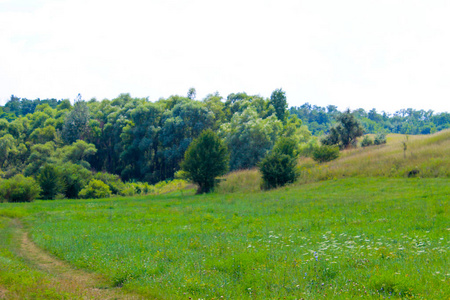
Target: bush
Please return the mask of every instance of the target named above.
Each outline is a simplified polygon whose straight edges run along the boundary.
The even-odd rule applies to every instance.
[[[318,162],[321,163],[330,161],[335,159],[339,157],[339,146],[335,145],[335,146],[322,145],[314,150],[313,155],[313,159]]]
[[[78,198],[80,192],[88,183],[92,176],[91,172],[82,166],[71,163],[65,163],[58,166],[57,169],[62,178],[64,184],[64,188],[63,193],[67,199],[73,199]]]
[[[383,133],[379,133],[375,136],[374,143],[376,145],[386,144],[386,135]]]
[[[334,127],[330,128],[330,131],[328,135],[322,139],[322,145],[339,145],[340,149],[345,149],[351,146],[355,146],[357,138],[363,135],[364,131],[362,126],[353,114],[348,110],[336,117],[338,122]]]
[[[120,177],[120,176],[104,172],[99,172],[94,175],[94,179],[100,180],[104,183],[108,185],[112,193],[113,194],[117,195],[121,193],[126,187],[126,186],[122,181]]]
[[[271,152],[262,160],[259,166],[263,181],[263,188],[266,189],[276,188],[295,181],[298,176],[296,168],[297,164],[298,146],[293,139],[285,138],[281,138],[275,145]]]
[[[182,166],[183,171],[188,172],[188,178],[199,186],[197,193],[206,193],[212,191],[215,185],[215,178],[224,174],[225,174],[228,169],[229,155],[226,147],[220,138],[211,130],[207,130],[202,132],[200,136],[191,143],[186,152]]]
[[[365,135],[362,141],[361,144],[362,147],[367,147],[373,145],[373,141],[367,134],[366,137]]]
[[[312,157],[314,150],[319,147],[318,140],[317,138],[313,137],[308,142],[300,144],[299,149],[299,153],[301,156],[308,157]]]
[[[41,168],[37,177],[37,181],[39,184],[42,191],[41,195],[41,199],[47,199],[51,200],[55,199],[56,195],[64,189],[64,185],[60,175],[56,169],[53,165],[46,165]]]
[[[1,181],[0,184],[0,197],[8,202],[31,202],[35,200],[40,195],[41,189],[36,181],[31,177],[24,177],[21,173],[9,179]]]
[[[79,197],[86,199],[91,198],[89,199],[102,198],[106,198],[111,196],[111,192],[108,185],[107,185],[103,182],[100,180],[92,179],[86,187],[82,189],[79,193]]]
[[[294,182],[298,176],[296,170],[296,158],[291,157],[288,155],[282,154],[280,155],[272,152],[265,157],[260,164],[260,172],[262,173],[263,185],[263,189],[269,189],[284,186],[285,184]]]

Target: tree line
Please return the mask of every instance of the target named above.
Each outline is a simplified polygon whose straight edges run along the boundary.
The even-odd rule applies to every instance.
[[[113,99],[83,101],[80,95],[73,105],[69,100],[44,99],[29,100],[13,96],[0,110],[0,183],[5,191],[11,191],[18,185],[31,186],[34,179],[34,189],[41,198],[52,199],[58,195],[69,198],[90,197],[102,195],[144,193],[150,184],[173,179],[180,175],[180,170],[186,151],[194,139],[207,129],[215,133],[226,146],[228,155],[227,170],[235,170],[255,167],[270,153],[275,156],[287,155],[284,151],[298,155],[312,155],[322,145],[337,145],[341,148],[346,147],[339,138],[338,130],[344,116],[351,114],[359,126],[357,132],[394,132],[399,129],[403,133],[430,133],[450,127],[450,117],[449,113],[435,114],[428,112],[409,110],[394,115],[378,114],[374,109],[367,113],[363,109],[341,113],[333,106],[323,108],[307,105],[288,108],[285,92],[280,89],[275,90],[269,98],[243,93],[233,93],[224,98],[217,93],[207,95],[203,100],[195,100],[195,89],[190,89],[186,96],[175,95],[152,102],[147,98],[134,98],[127,94],[122,94]],[[298,150],[282,150],[283,146],[273,147],[283,138],[288,139],[298,146]],[[13,199],[11,192],[7,195],[3,192],[3,199]],[[319,135],[327,136],[320,142]],[[292,160],[284,160],[288,164],[292,164]]]
[[[386,133],[411,134],[413,135],[434,133],[445,129],[450,128],[450,113],[446,112],[440,113],[435,113],[431,110],[415,110],[410,108],[406,109],[402,109],[392,114],[384,112],[379,112],[374,108],[368,112],[361,108],[353,111],[354,116],[363,126],[365,133],[377,133],[381,132]],[[289,113],[297,115],[314,135],[320,135],[328,132],[336,122],[337,118],[340,114],[336,106],[330,105],[326,107],[317,106],[306,103],[298,107],[290,107]]]

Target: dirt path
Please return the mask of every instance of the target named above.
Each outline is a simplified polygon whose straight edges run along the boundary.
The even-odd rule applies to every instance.
[[[68,293],[73,294],[82,299],[140,299],[140,297],[123,294],[120,288],[111,288],[103,277],[99,275],[76,269],[65,262],[58,259],[42,250],[34,244],[27,233],[23,228],[19,221],[14,221],[15,225],[20,238],[20,254],[28,261],[37,268],[50,274],[52,286],[64,293]],[[0,287],[0,300],[2,297],[2,292]]]
[[[0,288],[0,299],[6,299],[7,290],[1,287]]]

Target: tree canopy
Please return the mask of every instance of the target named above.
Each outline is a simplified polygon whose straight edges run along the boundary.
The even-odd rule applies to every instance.
[[[191,88],[185,96],[175,95],[152,102],[147,98],[135,98],[128,94],[121,94],[113,99],[83,101],[80,95],[74,105],[67,99],[39,99],[31,100],[14,96],[0,109],[0,180],[13,179],[33,186],[36,179],[44,187],[41,197],[56,198],[56,191],[48,180],[54,174],[59,174],[58,197],[77,198],[79,194],[93,179],[101,180],[110,187],[112,193],[119,193],[125,182],[146,182],[152,184],[174,178],[189,146],[206,130],[211,130],[218,135],[228,150],[230,160],[228,166],[230,170],[256,167],[282,137],[293,139],[300,145],[302,155],[312,155],[319,137],[327,135],[328,142],[338,144],[342,149],[354,143],[362,131],[377,134],[374,143],[384,143],[386,133],[419,134],[430,134],[450,127],[450,114],[423,110],[403,109],[391,115],[374,109],[367,111],[359,109],[342,113],[334,106],[320,107],[306,103],[302,106],[288,108],[286,94],[282,89],[275,89],[269,98],[240,92],[223,97],[217,93],[208,94],[204,99],[197,99],[195,89]],[[15,175],[25,175],[26,181],[21,178]],[[95,177],[99,173],[108,175]]]

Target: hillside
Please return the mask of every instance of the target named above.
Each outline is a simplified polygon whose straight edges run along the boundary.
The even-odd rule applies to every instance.
[[[431,135],[415,135],[411,136],[398,134],[387,134],[387,144],[378,146],[372,146],[341,151],[340,157],[333,161],[321,164],[314,162],[311,158],[303,157],[299,159],[299,166],[300,178],[294,185],[333,179],[353,177],[392,177],[396,178],[409,176],[427,178],[434,178],[439,177],[450,178],[450,130],[445,130]],[[224,193],[242,191],[256,191],[260,189],[261,177],[257,169],[233,172],[227,175],[217,191]]]

